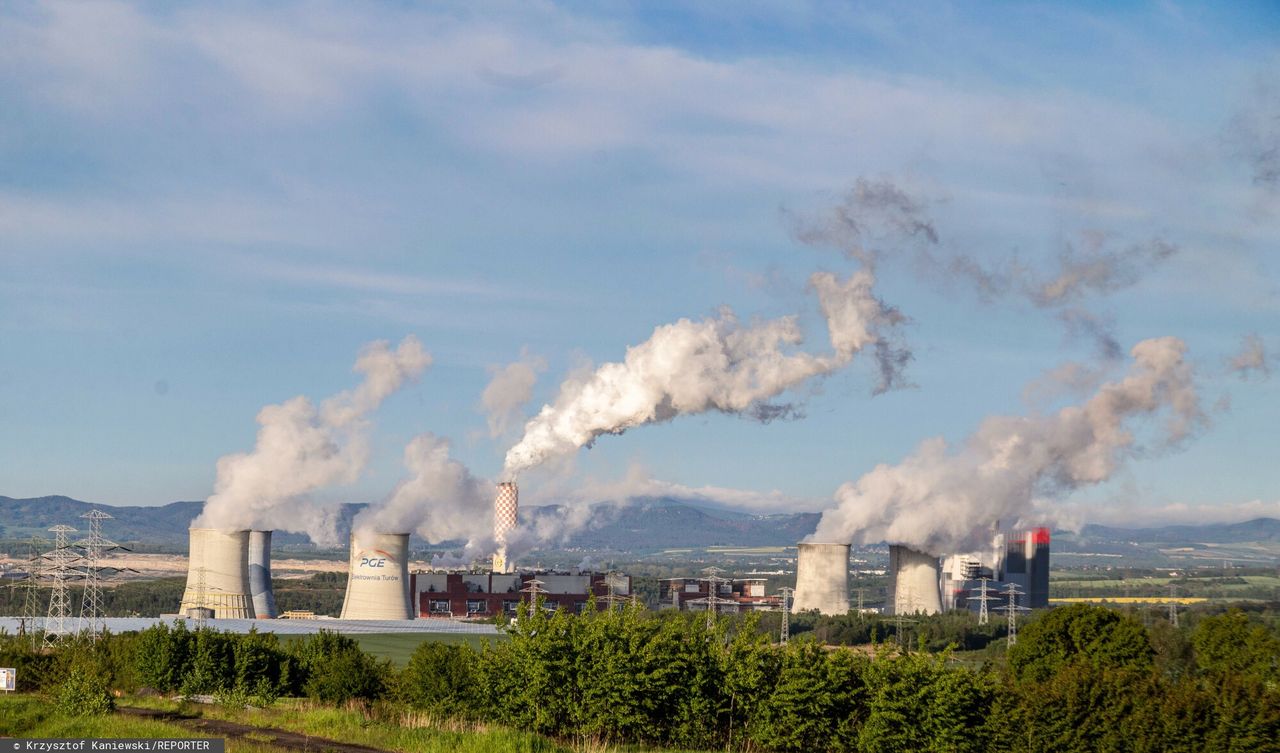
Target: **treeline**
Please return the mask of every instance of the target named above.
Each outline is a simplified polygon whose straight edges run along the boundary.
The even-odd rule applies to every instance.
[[[102,590],[104,617],[153,617],[177,612],[185,586],[185,577],[122,581]],[[347,577],[346,573],[318,573],[304,579],[272,579],[277,608],[281,612],[293,610],[311,611],[318,615],[336,616],[340,613]],[[26,596],[26,587],[22,581],[15,581],[0,589],[0,615],[22,615]],[[35,594],[37,615],[43,617],[46,613],[50,593],[48,588],[38,588]],[[82,600],[82,587],[72,584],[69,588],[69,600],[73,614],[78,613]]]
[[[278,696],[302,696],[333,703],[362,700],[372,709],[421,708],[440,716],[508,725],[560,738],[709,750],[852,751],[1272,751],[1280,747],[1280,640],[1271,629],[1238,610],[1202,619],[1194,630],[1148,629],[1130,615],[1078,604],[1045,612],[1026,624],[1004,663],[972,669],[951,660],[950,654],[906,651],[885,642],[870,650],[828,649],[805,635],[779,647],[751,615],[740,621],[687,613],[655,614],[638,609],[570,615],[562,611],[522,613],[509,639],[480,649],[425,641],[402,671],[369,656],[349,637],[325,633],[283,645],[271,634],[235,635],[165,626],[85,644],[70,644],[53,655],[32,652],[28,641],[0,639],[0,666],[17,666],[22,688],[59,693],[74,685],[80,695],[101,700],[108,687],[130,692],[145,687],[172,694],[210,694],[235,703],[269,704]]]

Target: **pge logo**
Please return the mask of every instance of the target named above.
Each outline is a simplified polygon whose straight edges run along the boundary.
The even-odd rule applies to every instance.
[[[361,567],[381,568],[385,566],[386,559],[381,557],[362,557],[360,564]]]

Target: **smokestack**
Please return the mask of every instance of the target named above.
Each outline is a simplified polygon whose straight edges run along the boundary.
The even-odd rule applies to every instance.
[[[225,619],[253,619],[255,613],[251,592],[249,570],[249,530],[225,531],[207,528],[189,528],[190,547],[188,579],[179,609],[180,614],[187,614],[190,609],[203,608],[212,610],[213,617]]]
[[[518,489],[515,482],[500,482],[497,487],[497,493],[494,505],[494,537],[497,549],[492,559],[492,572],[499,573],[509,573],[510,565],[507,560],[507,534],[516,527],[518,518]]]
[[[415,618],[412,602],[408,563],[409,533],[379,533],[353,532],[351,540],[349,577],[341,615],[342,619],[369,620],[407,620]]]
[[[272,585],[271,562],[271,554],[272,530],[250,531],[248,543],[249,547],[248,560],[249,565],[250,593],[255,614],[258,619],[273,619],[277,617],[277,612]]]
[[[850,545],[835,543],[799,543],[796,587],[792,605],[792,613],[815,609],[826,615],[843,615],[849,611],[848,568]]]
[[[936,614],[942,612],[940,589],[941,568],[938,558],[902,545],[890,545],[890,596],[891,614]]]

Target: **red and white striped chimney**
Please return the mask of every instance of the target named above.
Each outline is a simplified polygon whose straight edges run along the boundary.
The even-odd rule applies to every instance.
[[[494,510],[494,537],[497,549],[492,559],[492,572],[501,573],[509,572],[510,566],[507,560],[507,535],[516,527],[518,518],[518,489],[515,482],[500,482],[497,487]]]

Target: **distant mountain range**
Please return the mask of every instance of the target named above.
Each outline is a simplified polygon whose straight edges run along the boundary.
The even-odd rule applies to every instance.
[[[689,500],[665,497],[633,499],[629,504],[602,503],[592,506],[591,522],[557,545],[566,548],[641,553],[666,549],[720,546],[791,546],[815,530],[819,513],[757,515],[708,507]],[[53,525],[66,524],[83,530],[86,526],[80,516],[97,506],[114,517],[104,525],[104,535],[120,543],[137,542],[146,547],[186,550],[188,525],[199,514],[202,501],[181,501],[153,507],[96,505],[62,496],[19,499],[0,496],[0,538],[14,540],[42,534]],[[1055,533],[1054,550],[1059,553],[1085,552],[1127,555],[1183,547],[1236,546],[1246,544],[1280,545],[1280,519],[1262,518],[1241,523],[1169,526],[1135,529],[1090,525],[1078,533]],[[567,508],[550,505],[522,507],[521,518],[553,529]],[[339,531],[344,539],[349,533],[351,519],[366,505],[349,503],[341,507]],[[278,533],[274,540],[278,547],[305,546],[309,543],[304,535]]]

